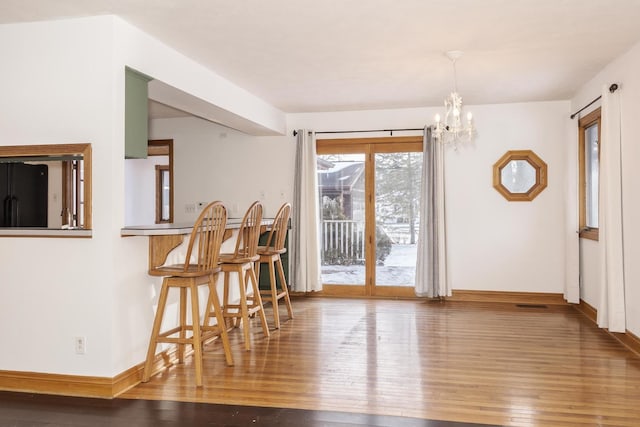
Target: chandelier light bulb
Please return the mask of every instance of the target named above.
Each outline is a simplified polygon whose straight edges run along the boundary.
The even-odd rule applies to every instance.
[[[470,123],[472,120],[473,116],[471,112],[468,112],[467,115],[467,121]]]
[[[435,117],[435,121],[438,125],[440,123],[441,119],[441,118],[440,114],[436,114]]]

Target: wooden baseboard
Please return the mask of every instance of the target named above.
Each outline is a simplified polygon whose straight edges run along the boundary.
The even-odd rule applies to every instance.
[[[595,323],[597,323],[597,310],[593,307],[581,299],[579,303],[573,307],[577,310],[583,314],[588,318]]]
[[[609,334],[634,353],[640,356],[640,338],[628,330],[624,333],[620,333],[612,332],[607,329],[605,329]],[[582,300],[580,300],[580,304],[573,306],[595,324],[597,324],[597,311],[594,307]]]
[[[112,378],[106,377],[83,376],[15,371],[0,371],[0,390],[71,396],[106,398],[113,398],[135,386],[141,382],[144,361]],[[170,349],[157,355],[152,372],[155,373],[175,363],[175,349]]]
[[[486,291],[464,290],[454,290],[451,297],[446,298],[447,301],[489,302],[513,303],[518,304],[535,304],[558,305],[568,305],[562,294],[548,293],[522,292]]]
[[[113,379],[106,377],[82,376],[55,374],[32,372],[10,371],[0,371],[0,390],[27,392],[75,396],[109,398],[113,397]]]
[[[562,294],[550,293],[522,292],[488,291],[462,290],[454,290],[451,297],[444,298],[448,301],[483,302],[497,302],[502,303],[525,304],[568,305]],[[389,299],[391,297],[386,293],[391,293],[395,298],[402,299],[422,299],[414,294],[413,288],[401,295],[397,295],[393,293],[393,288],[387,291],[383,290],[379,296],[362,296],[362,287],[355,286],[351,287],[342,285],[323,285],[329,292],[327,293],[323,291],[304,293],[305,292],[290,292],[291,297],[327,297],[350,298],[368,298],[372,299],[379,298]],[[332,290],[336,288],[342,289],[338,292]]]
[[[627,330],[626,333],[618,333],[610,332],[615,338],[628,348],[639,356],[640,356],[640,337],[639,337]]]

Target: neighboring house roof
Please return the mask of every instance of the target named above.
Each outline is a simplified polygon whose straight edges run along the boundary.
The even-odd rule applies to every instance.
[[[317,171],[324,170],[322,171],[333,168],[336,164],[328,160],[318,157],[317,160]]]
[[[350,192],[363,174],[364,172],[364,162],[334,162],[332,168],[318,171],[318,184],[321,192],[344,191]]]

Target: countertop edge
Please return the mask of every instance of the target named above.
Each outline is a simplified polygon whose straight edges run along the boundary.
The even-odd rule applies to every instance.
[[[92,229],[46,229],[38,228],[34,229],[26,228],[0,228],[0,237],[53,237],[76,238],[92,238]]]
[[[173,235],[182,235],[191,233],[194,224],[170,223],[163,223],[161,224],[126,226],[120,229],[120,233],[121,237],[140,236]],[[227,220],[226,229],[239,229],[243,219],[238,218],[231,218]],[[273,219],[263,218],[261,225],[270,225]]]

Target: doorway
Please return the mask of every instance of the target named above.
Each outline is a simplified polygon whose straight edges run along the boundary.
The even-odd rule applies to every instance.
[[[417,243],[419,220],[420,186],[422,162],[422,136],[410,137],[367,138],[357,139],[326,139],[317,141],[319,202],[320,210],[321,273],[323,284],[323,294],[346,296],[374,296],[403,297],[414,296]]]

